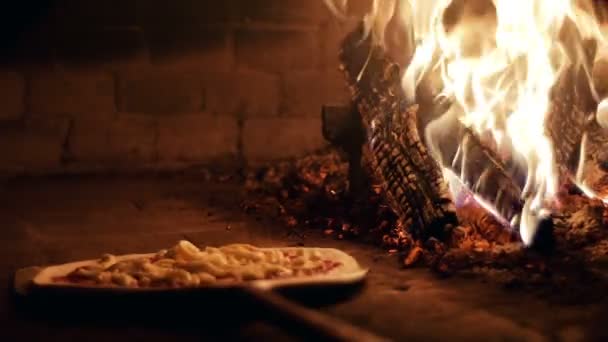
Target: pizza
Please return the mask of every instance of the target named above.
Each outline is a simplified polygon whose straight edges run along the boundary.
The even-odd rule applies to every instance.
[[[338,250],[325,248],[261,248],[246,244],[233,244],[220,247],[206,247],[201,249],[187,241],[180,241],[173,247],[149,254],[138,254],[123,256],[107,254],[96,260],[73,263],[48,268],[35,279],[39,283],[91,287],[150,288],[187,288],[257,281],[275,281],[334,276],[355,270],[361,270],[352,257]]]

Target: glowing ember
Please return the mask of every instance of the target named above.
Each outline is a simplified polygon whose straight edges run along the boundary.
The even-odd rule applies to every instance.
[[[496,150],[516,167],[525,169],[525,180],[522,193],[524,204],[522,215],[514,224],[518,225],[523,242],[529,245],[534,236],[537,223],[546,213],[543,207],[556,196],[559,181],[553,142],[546,131],[546,123],[551,105],[550,95],[561,75],[567,70],[581,70],[596,103],[601,101],[592,80],[585,42],[595,41],[600,52],[605,43],[590,0],[401,0],[374,0],[372,9],[365,18],[366,29],[376,43],[383,46],[387,44],[387,28],[391,22],[400,21],[405,28],[400,38],[415,45],[415,51],[402,51],[410,61],[402,80],[404,92],[412,102],[423,102],[421,88],[430,93],[434,107],[425,133],[428,144],[443,165],[451,165],[453,160],[447,160],[434,136],[450,134],[444,122],[449,118],[460,122],[488,141]],[[598,108],[596,119],[602,126],[607,127],[608,110],[604,100]],[[587,195],[595,195],[584,183],[580,166],[574,180]],[[329,2],[331,8],[338,12],[346,7],[347,0]],[[487,200],[480,202],[492,212],[497,212]],[[580,153],[584,156],[585,140],[584,135]],[[474,190],[480,184],[464,184]],[[584,158],[579,157],[579,164],[583,166]]]

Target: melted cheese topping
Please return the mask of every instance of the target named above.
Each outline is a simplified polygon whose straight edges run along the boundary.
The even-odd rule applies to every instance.
[[[83,283],[111,286],[136,287],[193,287],[213,284],[224,281],[245,281],[303,276],[324,273],[342,264],[339,262],[322,259],[319,251],[312,249],[262,249],[248,244],[233,244],[217,248],[209,246],[202,250],[188,241],[181,241],[171,248],[159,251],[154,256],[118,261],[115,255],[106,254],[95,264],[78,268],[69,274],[66,280],[70,282]]]

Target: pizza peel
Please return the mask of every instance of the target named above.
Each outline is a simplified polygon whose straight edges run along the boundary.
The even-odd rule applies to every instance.
[[[365,280],[368,270],[361,267],[353,257],[342,251],[331,248],[315,248],[323,258],[340,261],[341,265],[324,274],[302,277],[256,280],[244,282],[227,282],[191,288],[136,288],[58,283],[54,279],[68,274],[76,268],[96,263],[98,260],[86,260],[51,266],[25,268],[16,272],[14,283],[16,292],[23,298],[50,299],[69,299],[77,303],[91,303],[94,298],[99,303],[113,303],[114,307],[118,305],[133,306],[132,302],[145,303],[203,302],[207,304],[214,302],[235,302],[243,309],[242,303],[248,303],[264,314],[267,319],[281,326],[305,336],[335,341],[380,341],[387,340],[371,333],[330,316],[298,304],[277,293],[294,290],[304,293],[311,290],[335,293],[359,285]],[[154,253],[149,254],[135,254],[116,256],[119,261],[144,257],[152,257]],[[286,247],[277,249],[285,252],[295,249],[308,249],[303,247]]]

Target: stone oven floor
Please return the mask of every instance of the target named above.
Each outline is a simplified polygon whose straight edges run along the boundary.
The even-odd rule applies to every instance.
[[[14,179],[0,183],[0,218],[3,234],[0,247],[0,276],[5,289],[0,296],[0,341],[52,340],[124,341],[143,340],[178,340],[183,341],[207,339],[273,340],[290,338],[275,327],[253,321],[244,324],[237,329],[208,329],[202,321],[197,329],[178,329],[160,326],[118,325],[102,322],[84,325],[76,322],[47,320],[33,317],[16,302],[11,290],[13,271],[24,266],[51,264],[96,257],[106,252],[121,253],[154,251],[168,246],[185,237],[198,244],[217,245],[236,242],[245,242],[265,246],[283,246],[301,243],[307,246],[331,246],[340,248],[352,254],[371,270],[366,286],[357,296],[345,302],[322,308],[327,313],[395,340],[565,340],[600,339],[607,332],[604,323],[608,307],[605,303],[558,304],[519,290],[508,290],[474,279],[452,278],[440,279],[425,269],[400,269],[397,258],[376,247],[324,237],[321,233],[309,232],[304,235],[287,235],[284,227],[243,214],[239,206],[242,193],[238,184],[206,182],[196,177],[182,175],[171,177],[74,177]]]

